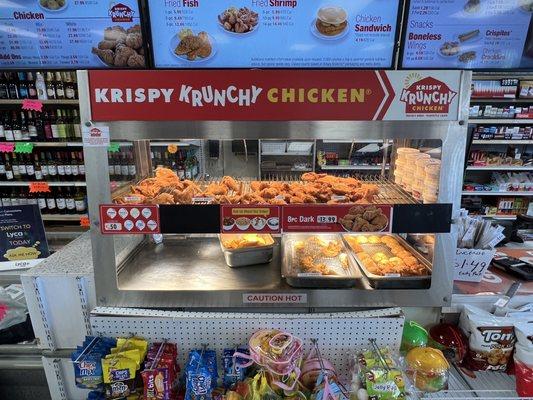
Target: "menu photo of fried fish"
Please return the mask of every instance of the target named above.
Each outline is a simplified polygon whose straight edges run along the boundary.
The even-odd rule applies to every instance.
[[[209,59],[215,54],[214,45],[214,40],[206,31],[201,31],[196,34],[189,28],[184,28],[176,35],[171,40],[171,49],[174,55],[182,60],[191,62],[204,61]]]
[[[464,6],[463,10],[467,13],[473,14],[479,12],[481,8],[481,0],[468,0]]]

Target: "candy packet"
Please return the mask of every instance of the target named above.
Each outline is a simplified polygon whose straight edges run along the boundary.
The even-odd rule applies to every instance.
[[[246,348],[239,348],[237,349],[224,349],[222,361],[223,365],[223,384],[224,388],[229,389],[234,387],[236,383],[243,380],[247,372],[248,368],[242,366],[248,361],[244,359],[239,357],[234,357],[235,352],[249,355],[249,350]]]

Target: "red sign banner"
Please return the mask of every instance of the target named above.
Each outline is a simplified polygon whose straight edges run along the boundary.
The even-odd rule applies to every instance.
[[[100,226],[102,234],[151,234],[160,233],[159,210],[158,206],[154,205],[100,205]]]
[[[269,205],[223,205],[220,207],[221,213],[221,232],[230,233],[242,233],[246,232],[265,233],[280,233],[280,207]]]
[[[458,114],[458,97],[461,73],[457,71],[415,71],[293,70],[198,70],[166,71],[95,71],[89,71],[89,81],[92,121],[151,120],[217,121],[232,120],[265,121],[314,120],[385,120],[428,119],[455,120]]]
[[[359,205],[355,204],[319,205],[307,205],[289,205],[283,206],[282,219],[282,229],[283,233],[292,232],[391,232],[393,211],[391,205]]]

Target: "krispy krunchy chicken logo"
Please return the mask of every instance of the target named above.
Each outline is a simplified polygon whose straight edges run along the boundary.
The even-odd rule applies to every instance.
[[[110,3],[109,14],[113,22],[133,22],[134,11],[128,6],[124,4],[120,3]]]
[[[404,88],[399,99],[406,104],[406,114],[447,114],[449,111],[449,106],[458,93],[449,88],[448,85],[432,77],[423,78],[417,73],[412,73],[407,76],[405,80]]]

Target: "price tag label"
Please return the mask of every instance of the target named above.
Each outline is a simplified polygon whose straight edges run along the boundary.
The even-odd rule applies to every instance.
[[[317,223],[321,224],[336,223],[337,221],[337,216],[333,215],[321,215],[317,216]]]
[[[0,152],[6,153],[14,151],[15,145],[14,143],[0,143]]]
[[[491,263],[496,251],[494,250],[466,249],[457,249],[454,264],[454,280],[461,281],[480,282]]]
[[[88,216],[82,216],[80,219],[80,226],[85,227],[90,227],[90,222]]]
[[[48,183],[46,182],[31,182],[29,185],[29,189],[30,193],[49,192],[50,192],[50,187]]]
[[[31,154],[33,150],[34,146],[34,144],[30,142],[23,142],[21,143],[16,143],[15,146],[14,152],[17,153],[22,153]]]
[[[104,225],[104,229],[107,231],[121,231],[122,229],[122,224],[117,222],[112,222],[110,223],[105,223]]]
[[[112,153],[116,153],[120,151],[120,144],[115,142],[111,142],[108,147],[108,152]]]
[[[40,100],[24,99],[22,103],[22,109],[25,110],[31,111],[42,112],[43,104]]]

